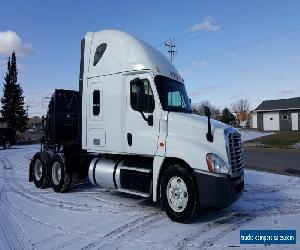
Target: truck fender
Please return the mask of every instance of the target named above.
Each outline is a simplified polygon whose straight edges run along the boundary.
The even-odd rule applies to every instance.
[[[155,202],[157,201],[160,194],[160,186],[159,188],[161,177],[162,179],[162,172],[170,165],[168,164],[173,164],[177,163],[185,167],[192,173],[193,177],[194,177],[193,173],[193,169],[191,168],[189,164],[188,164],[180,158],[155,156],[154,158],[153,165],[153,201]]]

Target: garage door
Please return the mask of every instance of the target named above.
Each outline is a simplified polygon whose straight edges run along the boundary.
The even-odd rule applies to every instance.
[[[292,120],[292,130],[299,130],[298,123],[298,118],[299,120],[298,116],[298,113],[293,113],[291,114]]]
[[[273,113],[264,113],[263,116],[263,124],[264,130],[279,130],[279,113],[271,112]]]
[[[257,128],[257,113],[253,113],[252,120],[252,128]]]

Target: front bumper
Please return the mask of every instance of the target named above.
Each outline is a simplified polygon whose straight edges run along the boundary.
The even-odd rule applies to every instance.
[[[220,174],[215,174],[207,172],[199,172],[195,169],[194,173],[198,188],[199,199],[199,203],[201,207],[224,207],[228,206],[238,199],[241,195],[244,188],[244,174],[238,177],[232,178],[226,175]]]

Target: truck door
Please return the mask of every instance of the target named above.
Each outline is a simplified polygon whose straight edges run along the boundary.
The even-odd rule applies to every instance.
[[[102,82],[94,80],[88,80],[88,103],[86,113],[87,111],[87,149],[96,151],[101,149],[101,148],[105,147],[106,143],[106,135],[103,122],[103,108],[102,101],[103,103],[102,88]]]
[[[134,154],[153,155],[156,153],[159,133],[159,124],[157,102],[158,102],[155,98],[153,89],[154,85],[152,76],[147,77],[144,75],[137,75],[128,77],[126,89],[127,95],[126,93],[127,104],[125,137],[127,152]]]

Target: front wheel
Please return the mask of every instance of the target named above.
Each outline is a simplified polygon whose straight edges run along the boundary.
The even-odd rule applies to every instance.
[[[161,200],[162,206],[169,218],[174,221],[182,223],[185,223],[191,220],[196,210],[198,201],[195,181],[192,176],[186,168],[178,165],[174,165],[167,168],[162,178],[161,185]]]

